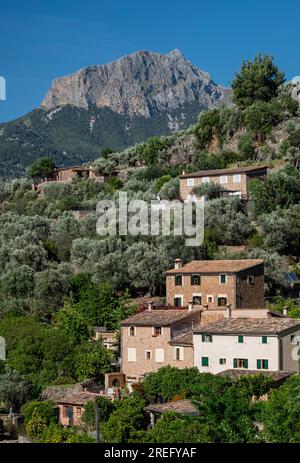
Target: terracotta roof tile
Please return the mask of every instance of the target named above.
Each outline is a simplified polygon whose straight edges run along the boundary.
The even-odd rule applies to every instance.
[[[252,172],[254,173],[261,170],[265,172],[268,168],[267,164],[261,166],[239,167],[235,167],[224,169],[208,170],[204,170],[191,173],[188,173],[180,176],[181,179],[187,178],[204,177],[210,176],[227,175],[225,174],[247,173],[251,174]]]
[[[165,274],[180,274],[187,273],[185,274],[196,273],[235,273],[264,263],[264,261],[259,259],[244,259],[242,260],[208,260],[210,261],[201,260],[193,261],[177,269],[173,268],[165,272]]]
[[[227,377],[232,378],[237,378],[241,376],[252,375],[262,374],[266,376],[270,377],[275,381],[286,379],[291,376],[295,374],[295,372],[293,371],[285,371],[281,370],[277,371],[264,371],[250,370],[232,369],[228,369],[217,374],[217,376]]]
[[[156,413],[160,413],[173,412],[186,415],[199,415],[199,412],[194,404],[189,400],[177,400],[179,401],[170,402],[162,404],[154,404],[150,405],[145,409],[148,411]]]
[[[184,319],[191,315],[191,312],[185,309],[155,310],[147,310],[132,316],[121,322],[121,326],[132,326],[130,325],[139,326],[167,326],[173,323]]]
[[[243,335],[260,334],[264,335],[271,334],[276,335],[293,328],[300,330],[300,320],[288,318],[279,318],[274,317],[270,318],[239,318],[223,319],[206,325],[202,327],[200,326],[195,329],[193,333],[205,333],[226,335],[235,334],[245,334]]]
[[[171,340],[170,343],[172,345],[176,345],[193,346],[193,332],[191,331],[188,332],[182,335],[176,337]]]

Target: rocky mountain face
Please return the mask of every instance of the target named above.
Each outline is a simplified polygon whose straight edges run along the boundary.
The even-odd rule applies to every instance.
[[[88,67],[66,77],[56,79],[41,106],[47,110],[52,110],[56,108],[68,105],[87,109],[93,106],[100,108],[109,108],[114,112],[132,117],[139,116],[148,118],[157,113],[175,110],[186,104],[196,102],[203,107],[210,108],[219,103],[224,97],[225,89],[216,85],[212,80],[209,74],[200,70],[185,58],[179,50],[175,50],[165,55],[146,51],[140,51],[108,64]]]
[[[205,109],[214,107],[230,100],[230,90],[215,84],[209,74],[200,70],[185,58],[180,51],[175,50],[165,55],[146,51],[140,51],[108,64],[89,67],[81,70],[69,76],[55,80],[40,107],[28,114],[14,121],[0,125],[0,178],[24,176],[27,168],[35,159],[44,156],[51,156],[58,166],[74,165],[92,161],[100,156],[102,146],[109,146],[119,151],[153,136],[167,135],[175,131],[184,129],[195,123],[200,112]]]

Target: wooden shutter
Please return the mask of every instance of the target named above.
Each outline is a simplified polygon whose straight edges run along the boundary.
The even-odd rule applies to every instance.
[[[238,367],[238,361],[239,360],[235,359],[233,361],[233,367],[236,368]]]
[[[257,359],[257,369],[261,369],[261,360],[259,359]]]

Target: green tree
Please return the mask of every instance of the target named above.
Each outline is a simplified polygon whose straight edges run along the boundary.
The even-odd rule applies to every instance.
[[[226,191],[222,185],[214,183],[215,182],[209,182],[198,186],[194,188],[192,192],[198,196],[205,196],[208,200],[213,199],[220,198],[224,192],[225,191]]]
[[[55,168],[55,164],[53,160],[52,159],[47,157],[43,157],[43,158],[38,159],[31,164],[28,169],[28,173],[30,177],[31,177],[35,180],[42,179],[46,178],[54,169]]]
[[[115,403],[110,400],[104,397],[100,397],[96,399],[99,411],[100,424],[107,421],[115,408]],[[95,401],[91,401],[86,404],[84,412],[81,418],[82,423],[83,423],[91,430],[95,430],[96,425],[95,410]]]
[[[54,424],[58,424],[58,411],[55,405],[52,401],[42,401],[44,402],[31,401],[22,407],[22,413],[24,417],[24,422],[26,431],[30,437],[35,438],[40,437],[48,426],[53,423]]]
[[[111,413],[107,422],[102,425],[101,431],[105,442],[110,443],[120,443],[120,444],[129,442],[135,436],[136,432],[145,428],[147,423],[144,410],[145,406],[144,400],[138,397],[131,397],[129,398],[123,398],[116,403],[116,409]]]
[[[265,402],[262,412],[262,419],[264,426],[264,432],[267,442],[276,443],[300,443],[300,377],[296,375],[287,380],[285,384],[278,389],[274,389],[269,396],[269,400]]]
[[[249,106],[245,111],[244,118],[246,127],[248,131],[254,135],[256,140],[260,143],[263,143],[267,135],[271,133],[273,126],[275,126],[277,121],[274,117],[274,114],[271,107],[268,103],[262,101],[258,101]]]
[[[239,108],[244,109],[259,101],[262,102],[268,102],[278,95],[279,88],[285,81],[284,75],[273,62],[273,58],[270,56],[264,56],[260,55],[255,57],[254,61],[244,61],[241,68],[240,72],[236,74],[235,78],[232,83],[233,95],[233,99]]]
[[[25,403],[29,395],[29,385],[20,374],[19,372],[8,367],[7,366],[5,373],[0,376],[0,400],[5,403],[8,408],[11,408],[15,411],[19,411],[22,404]]]
[[[154,428],[147,432],[139,431],[133,441],[138,441],[144,443],[172,443],[176,444],[183,443],[209,443],[208,430],[208,426],[198,418],[190,418],[168,412],[161,416],[156,423]]]
[[[105,349],[103,345],[101,341],[84,343],[78,346],[77,351],[75,358],[75,363],[76,375],[79,382],[84,380],[93,378],[98,379],[102,379],[104,374],[111,371],[111,364],[113,360],[113,355],[112,351]]]

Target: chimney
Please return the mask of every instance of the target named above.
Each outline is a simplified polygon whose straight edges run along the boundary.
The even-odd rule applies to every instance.
[[[153,308],[153,302],[149,301],[148,306],[148,311],[151,311]]]
[[[194,303],[193,300],[190,300],[188,306],[188,310],[189,312],[193,311],[194,307]]]
[[[288,308],[286,305],[283,309],[283,314],[284,316],[288,316]]]
[[[182,175],[186,175],[186,171],[184,171],[183,170]]]
[[[226,317],[227,319],[231,319],[232,313],[231,305],[229,305],[231,304],[227,305],[226,313]]]
[[[183,264],[183,263],[182,259],[178,259],[180,258],[174,260],[174,268],[177,269],[182,268]]]

